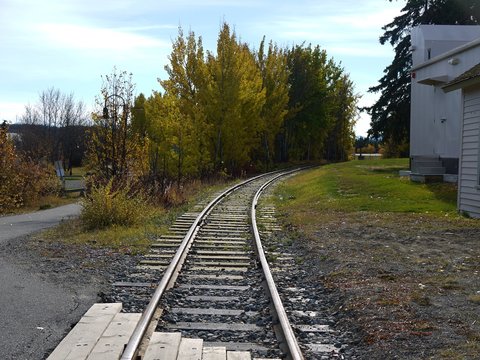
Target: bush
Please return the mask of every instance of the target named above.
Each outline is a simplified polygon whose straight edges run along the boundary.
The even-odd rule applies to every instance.
[[[100,229],[116,225],[131,226],[141,224],[151,213],[144,197],[138,192],[132,194],[130,185],[118,186],[118,190],[113,188],[113,178],[105,185],[92,186],[91,191],[82,202],[82,210],[80,218],[84,227],[89,230]]]
[[[38,197],[58,193],[60,189],[60,184],[56,176],[52,166],[37,164],[18,153],[7,133],[7,125],[1,125],[0,131],[0,214],[9,212],[14,209],[23,207],[27,204],[35,201]]]

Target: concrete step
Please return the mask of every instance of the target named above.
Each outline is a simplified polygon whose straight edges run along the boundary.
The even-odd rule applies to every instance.
[[[431,167],[442,166],[442,162],[438,160],[431,160],[429,161],[413,161],[412,164],[413,165],[417,167]]]
[[[426,175],[443,175],[445,172],[445,168],[440,166],[434,166],[436,167],[431,166],[433,167],[417,167],[415,171],[413,172],[416,173]]]
[[[443,176],[443,180],[444,182],[453,183],[458,183],[458,175],[456,174],[444,174]]]
[[[443,182],[443,176],[442,174],[436,175],[431,175],[433,174],[428,175],[424,174],[412,173],[410,176],[410,180],[414,182],[424,183]]]

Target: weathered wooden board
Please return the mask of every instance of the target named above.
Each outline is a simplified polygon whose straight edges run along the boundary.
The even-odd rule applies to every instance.
[[[117,313],[94,347],[87,360],[101,360],[118,359],[131,336],[141,316],[141,313]]]
[[[228,351],[227,354],[227,360],[251,360],[251,356],[250,352],[242,351]]]
[[[47,359],[50,360],[82,360],[86,358],[109,325],[115,316],[122,308],[122,303],[106,303],[104,304],[94,304],[84,315],[77,324],[61,342]]]
[[[204,347],[203,350],[202,356],[202,360],[226,360],[226,354],[227,352],[225,347]]]
[[[179,353],[176,360],[202,360],[203,340],[201,339],[196,339],[182,338],[179,349]]]
[[[145,360],[155,360],[172,359],[176,359],[177,357],[181,340],[181,333],[173,333],[153,332],[151,339],[143,358]]]

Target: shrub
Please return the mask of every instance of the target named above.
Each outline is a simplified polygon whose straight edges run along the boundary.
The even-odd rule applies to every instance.
[[[82,210],[80,218],[84,227],[89,230],[100,229],[115,225],[128,226],[138,225],[144,221],[150,214],[149,208],[143,195],[139,192],[132,192],[129,183],[122,186],[118,185],[117,189],[114,188],[112,179],[105,185],[92,186],[91,190],[82,203]]]
[[[40,196],[48,195],[57,193],[60,189],[60,184],[56,176],[52,166],[37,164],[29,160],[17,152],[12,142],[7,133],[7,127],[4,123],[0,128],[0,214],[22,207],[27,204],[33,202]]]

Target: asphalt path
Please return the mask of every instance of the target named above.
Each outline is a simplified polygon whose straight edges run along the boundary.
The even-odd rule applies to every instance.
[[[27,235],[40,230],[57,225],[62,220],[79,214],[81,208],[79,204],[72,204],[68,205],[62,206],[59,207],[30,213],[12,216],[0,217],[0,244],[6,241],[22,236]]]
[[[52,209],[26,214],[4,217],[0,217],[0,359],[31,360],[44,359],[46,355],[59,341],[91,304],[95,302],[97,293],[95,288],[74,284],[56,283],[45,274],[15,260],[10,253],[7,257],[6,247],[13,242],[25,242],[26,236],[37,231],[56,225],[63,219],[79,215],[80,207],[77,203]]]

